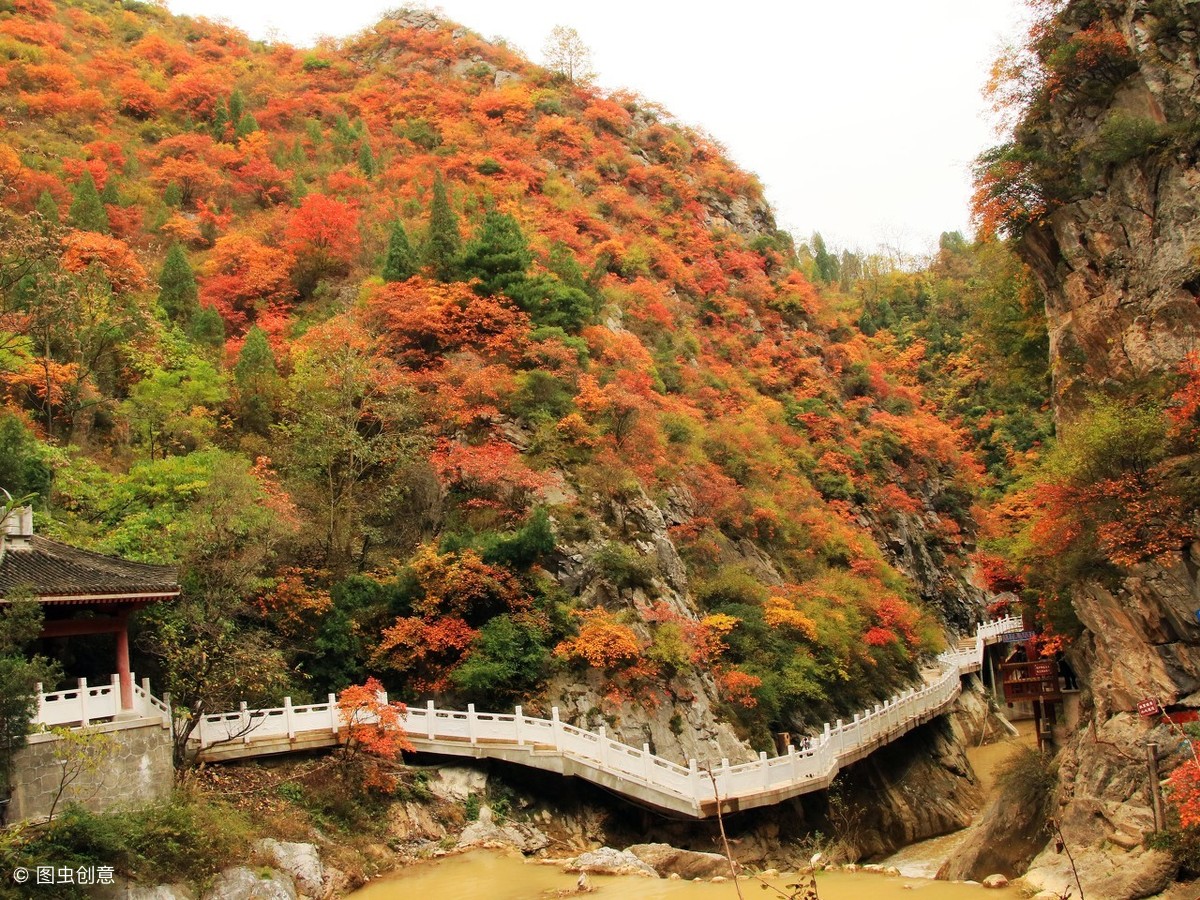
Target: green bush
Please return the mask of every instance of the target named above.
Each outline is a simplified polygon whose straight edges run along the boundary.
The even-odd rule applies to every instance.
[[[31,840],[5,856],[6,872],[19,865],[30,869],[42,864],[75,868],[111,864],[120,875],[148,883],[203,880],[244,855],[254,835],[250,822],[240,812],[214,799],[177,796],[169,800],[133,810],[97,814],[73,805]],[[75,894],[58,884],[58,896],[66,898],[91,896],[85,887]]]
[[[519,530],[501,535],[483,543],[481,555],[486,563],[514,568],[527,568],[539,558],[551,552],[555,546],[555,534],[547,512],[544,508],[540,507],[533,511],[525,525]]]
[[[995,768],[995,779],[1003,799],[1014,807],[1036,811],[1039,819],[1045,819],[1049,814],[1057,779],[1056,769],[1050,756],[1034,748],[1026,746],[1015,751]]]
[[[651,588],[655,569],[652,561],[627,545],[616,542],[608,542],[595,552],[592,558],[592,563],[598,575],[618,589]]]
[[[550,659],[543,632],[531,625],[516,621],[508,615],[502,615],[487,621],[473,641],[467,659],[451,673],[451,680],[458,691],[489,708],[498,709],[535,690],[545,675]]]
[[[1117,165],[1142,156],[1159,146],[1165,145],[1169,137],[1169,130],[1166,125],[1117,109],[1103,123],[1098,130],[1095,142],[1089,150],[1091,156],[1100,163]]]

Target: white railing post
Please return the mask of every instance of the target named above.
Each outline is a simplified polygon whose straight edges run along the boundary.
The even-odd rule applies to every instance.
[[[251,741],[250,716],[247,704],[244,700],[239,703],[239,722],[244,744],[248,745]]]
[[[426,708],[426,716],[427,736],[429,740],[435,740],[435,708],[433,700],[428,700]]]
[[[327,702],[329,706],[330,721],[331,733],[336,736],[340,731],[340,711],[337,704],[336,694],[331,692],[327,694]]]
[[[162,700],[164,706],[163,723],[163,728],[171,728],[173,724],[173,712],[171,692],[165,691],[163,695]]]
[[[523,710],[521,705],[516,705],[514,716],[516,742],[518,746],[524,746],[523,727]]]
[[[120,704],[119,700],[120,696],[120,678],[119,674],[112,674],[110,683],[113,697],[119,698],[115,708],[120,711]],[[131,675],[131,683],[136,683],[132,681],[132,672]],[[135,697],[135,710],[136,708],[136,694]]]
[[[652,784],[652,757],[648,743],[643,743],[642,748],[643,778],[647,785]]]
[[[732,792],[732,777],[730,769],[730,764],[728,758],[722,758],[721,763],[721,784],[723,789],[718,789],[716,798],[719,804],[725,800],[729,799],[728,795]]]
[[[560,719],[558,706],[552,707],[552,714],[551,718],[552,724],[552,732],[555,750],[562,752],[562,725]]]
[[[45,717],[45,696],[43,683],[39,681],[36,685],[37,705],[36,722],[40,723],[44,723]]]
[[[600,765],[607,770],[609,755],[609,740],[607,736],[606,727],[601,724],[598,734],[598,754]]]
[[[477,745],[475,711],[475,704],[469,703],[467,709],[467,729],[469,742],[472,746]]]
[[[767,755],[765,751],[760,751],[759,758],[759,762],[762,772],[762,785],[764,790],[770,789],[770,772],[768,764]]]
[[[289,740],[293,739],[295,735],[294,723],[291,697],[287,695],[284,699],[283,711],[284,713],[284,719],[287,732],[287,736]]]
[[[698,763],[695,758],[691,758],[688,763],[689,777],[689,782],[692,787],[693,793],[693,798],[698,805],[701,800],[701,792],[700,775],[698,767]]]
[[[87,727],[90,721],[87,706],[88,687],[86,678],[79,678],[77,684],[80,707],[80,719],[82,726]]]
[[[836,749],[839,756],[845,748],[845,736],[843,720],[838,719],[836,723],[836,729],[838,737],[837,740],[838,745]]]
[[[798,755],[794,744],[788,744],[788,755],[790,762],[791,779],[794,783],[799,781],[799,770],[800,756]]]

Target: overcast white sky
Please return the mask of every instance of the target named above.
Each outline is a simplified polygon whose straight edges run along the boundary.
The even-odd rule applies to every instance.
[[[550,28],[559,23],[576,28],[591,50],[602,87],[632,89],[724,143],[738,164],[761,177],[780,224],[801,236],[819,229],[830,244],[870,249],[886,244],[919,253],[934,246],[941,231],[968,228],[969,163],[995,137],[981,90],[999,47],[1018,36],[1025,9],[1022,0],[774,0],[590,0],[444,0],[434,8],[485,37],[502,37],[538,63]],[[371,23],[400,0],[168,0],[173,12],[227,19],[256,39],[273,29],[294,45],[309,45],[319,35],[348,36]]]

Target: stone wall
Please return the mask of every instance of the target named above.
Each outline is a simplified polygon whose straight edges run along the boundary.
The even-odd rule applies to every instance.
[[[171,734],[156,717],[95,725],[88,732],[104,736],[98,744],[106,749],[98,752],[95,764],[85,766],[64,789],[64,758],[79,758],[78,745],[72,746],[55,734],[36,734],[29,737],[27,746],[14,756],[14,787],[6,818],[9,823],[46,817],[59,794],[58,812],[68,803],[77,803],[95,812],[123,805],[138,805],[167,797],[172,789],[174,776]]]

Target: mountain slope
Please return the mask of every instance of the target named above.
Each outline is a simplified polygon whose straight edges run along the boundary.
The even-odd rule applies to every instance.
[[[149,4],[8,0],[0,6],[0,178],[5,184],[0,319],[0,392],[15,458],[10,489],[39,491],[42,527],[71,540],[145,559],[182,561],[188,600],[143,619],[142,666],[195,710],[287,693],[320,695],[375,674],[398,696],[534,706],[562,702],[579,721],[606,718],[629,740],[650,739],[659,753],[739,756],[770,743],[770,732],[797,730],[878,700],[915,677],[918,657],[940,644],[939,620],[962,626],[977,614],[979,593],[964,576],[980,467],[922,394],[917,375],[924,347],[864,333],[816,291],[752,177],[733,167],[715,142],[642,99],[574,84],[425,11],[398,11],[353,39],[309,50],[255,42],[221,24],[175,17]],[[27,476],[52,469],[53,487]]]

